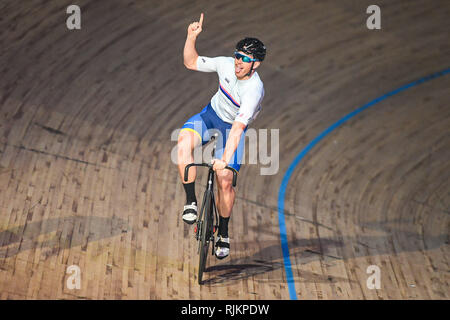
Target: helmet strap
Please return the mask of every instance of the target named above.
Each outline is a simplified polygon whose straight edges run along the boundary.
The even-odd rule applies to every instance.
[[[246,76],[251,76],[253,70],[254,64],[256,62],[252,61],[251,69],[250,70],[247,74]]]

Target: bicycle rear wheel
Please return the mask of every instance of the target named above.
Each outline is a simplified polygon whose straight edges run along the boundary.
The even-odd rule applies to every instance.
[[[212,232],[213,218],[212,214],[213,214],[212,198],[210,193],[208,193],[206,198],[205,207],[204,218],[201,224],[200,253],[199,263],[198,278],[198,283],[201,285],[203,282],[203,273],[206,266],[206,262],[208,254],[210,241]]]

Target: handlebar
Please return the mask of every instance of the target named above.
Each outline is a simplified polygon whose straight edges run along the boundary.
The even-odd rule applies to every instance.
[[[212,170],[213,166],[212,164],[202,163],[198,164],[193,163],[189,164],[185,167],[184,181],[187,182],[188,178],[188,174],[190,167],[195,166],[202,166],[207,167]],[[233,176],[232,185],[234,187],[236,186],[237,176],[237,172],[234,168],[227,166],[224,168],[227,169],[233,172]]]

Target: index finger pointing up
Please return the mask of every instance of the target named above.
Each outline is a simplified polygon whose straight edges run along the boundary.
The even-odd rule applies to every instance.
[[[204,15],[202,12],[200,18],[199,22],[200,26],[202,26]]]

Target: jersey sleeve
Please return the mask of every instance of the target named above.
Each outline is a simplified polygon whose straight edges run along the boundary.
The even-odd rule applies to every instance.
[[[222,68],[223,64],[226,63],[226,57],[211,57],[199,56],[197,60],[197,70],[203,72],[218,72],[220,68]]]
[[[264,96],[264,90],[262,89],[260,90],[255,90],[251,92],[246,93],[245,95],[241,97],[241,104],[238,112],[236,116],[235,121],[241,122],[245,125],[247,125],[254,120],[260,111],[261,107],[261,103]]]

